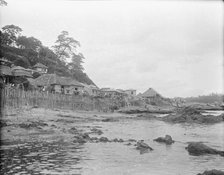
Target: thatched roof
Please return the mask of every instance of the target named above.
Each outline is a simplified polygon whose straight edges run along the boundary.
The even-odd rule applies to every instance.
[[[12,72],[13,75],[16,76],[31,77],[32,77],[32,76],[31,72],[20,66],[15,66],[11,68]]]
[[[95,90],[99,90],[100,89],[96,86],[91,84],[89,85],[84,83],[80,83],[82,86],[83,84],[83,88],[84,87]]]
[[[2,65],[11,66],[12,62],[8,60],[3,57],[4,58],[0,58],[0,65]]]
[[[152,88],[150,88],[147,90],[142,94],[140,95],[143,97],[154,97],[158,95],[160,96],[161,95]]]
[[[115,92],[121,94],[126,94],[120,90],[109,88],[101,88],[100,90],[103,92],[113,92],[111,93]]]
[[[7,75],[8,76],[12,76],[11,68],[8,66],[4,65],[0,65],[0,75],[3,76]]]
[[[77,81],[67,77],[61,77],[55,74],[44,74],[39,77],[35,79],[34,83],[38,86],[43,86],[56,85],[73,86],[78,86],[83,87],[83,85],[82,85]]]
[[[33,66],[35,68],[49,68],[41,63],[38,63]]]

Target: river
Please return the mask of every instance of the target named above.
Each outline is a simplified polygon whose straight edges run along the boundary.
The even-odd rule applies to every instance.
[[[134,145],[127,146],[125,143],[87,143],[80,145],[64,140],[53,142],[31,142],[9,146],[5,146],[3,155],[4,171],[5,174],[71,174],[94,175],[146,175],[150,174],[155,175],[194,175],[202,172],[206,170],[215,169],[224,170],[224,157],[217,155],[191,156],[185,149],[187,142],[194,141],[201,141],[212,147],[220,150],[224,150],[224,122],[210,125],[194,124],[169,124],[162,121],[141,119],[139,120],[125,119],[118,122],[99,122],[99,121],[76,124],[88,127],[93,126],[99,127],[104,133],[103,136],[110,138],[108,139],[121,138],[125,140],[131,139],[142,140],[155,150],[143,154],[136,150]],[[156,138],[167,134],[171,135],[176,142],[169,146],[152,141]]]

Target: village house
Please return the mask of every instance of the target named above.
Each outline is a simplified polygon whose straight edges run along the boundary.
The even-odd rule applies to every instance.
[[[92,85],[88,85],[83,83],[82,84],[84,87],[84,92],[91,96],[97,96],[100,94],[100,90],[97,86],[90,84]]]
[[[34,82],[35,86],[44,91],[47,90],[49,90],[54,93],[70,94],[79,94],[83,93],[83,90],[84,86],[80,83],[77,81],[67,77],[61,77],[55,74],[44,74],[34,80]]]
[[[102,95],[105,96],[113,97],[114,96],[124,96],[127,94],[123,92],[124,91],[109,88],[101,88],[100,90]]]
[[[32,73],[30,71],[23,67],[19,66],[14,66],[11,68],[12,74],[16,77],[21,77],[28,78],[32,78]]]
[[[162,96],[152,88],[149,88],[149,89],[145,91],[145,92],[141,94],[141,97],[145,99],[150,99],[154,98],[158,96]]]
[[[12,62],[9,61],[3,58],[1,58],[0,61],[0,76],[4,83],[5,84],[10,84],[12,86],[18,85],[18,87],[23,87],[27,88],[29,83],[28,83],[27,79],[30,78],[32,78],[32,74],[26,69],[20,66],[13,66]]]
[[[40,63],[38,63],[34,65],[33,68],[34,70],[41,74],[47,73],[48,71],[48,67]]]
[[[129,90],[125,90],[123,91],[129,95],[134,96],[136,96],[136,90],[132,89],[127,89]]]
[[[6,84],[10,82],[13,77],[11,69],[11,62],[6,60],[2,58],[0,60],[0,76],[2,81]]]

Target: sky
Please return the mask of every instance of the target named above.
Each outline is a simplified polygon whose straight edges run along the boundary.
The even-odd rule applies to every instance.
[[[62,0],[6,0],[8,5],[0,8],[0,27],[11,24],[16,25],[23,29],[22,35],[29,36],[33,36],[41,41],[45,45],[49,47],[53,45],[61,31],[68,31],[70,36],[79,41],[81,45],[80,51],[85,55],[84,65],[85,71],[98,87],[109,87],[117,89],[136,89],[137,93],[146,91],[149,87],[153,88],[165,97],[182,97],[203,95],[212,93],[223,93],[223,25],[224,6],[222,1],[204,1],[200,0],[196,1],[148,1],[144,0],[120,1],[84,1]]]

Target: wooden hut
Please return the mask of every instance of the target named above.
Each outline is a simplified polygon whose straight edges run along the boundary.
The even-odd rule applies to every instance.
[[[67,94],[78,94],[83,92],[83,85],[77,81],[68,77],[61,77],[55,74],[44,74],[34,80],[34,84],[41,89],[45,91],[47,88],[50,89],[51,92]]]
[[[38,73],[43,74],[47,73],[48,69],[48,67],[40,63],[38,63],[34,65],[33,68],[33,69],[37,71]]]
[[[11,69],[11,64],[13,64],[9,61],[2,58],[0,60],[0,75],[1,79],[5,84],[10,83],[13,77],[13,75]]]
[[[11,68],[12,72],[12,74],[16,77],[33,78],[32,77],[32,73],[28,70],[20,66],[15,66]]]

